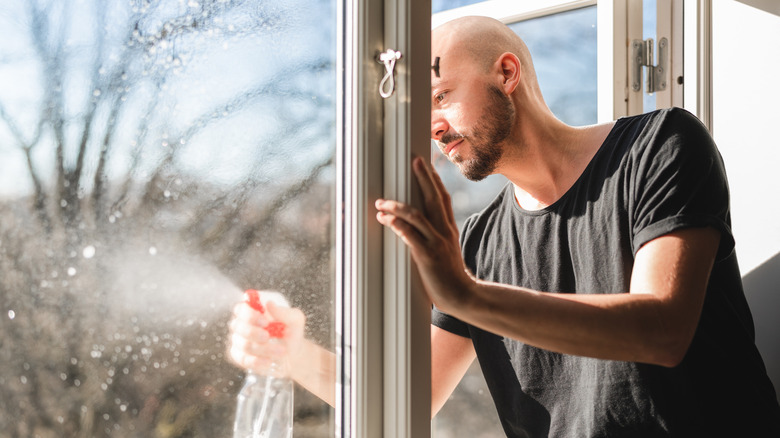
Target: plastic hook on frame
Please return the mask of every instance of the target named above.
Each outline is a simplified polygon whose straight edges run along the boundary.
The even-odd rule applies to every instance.
[[[386,99],[392,95],[395,91],[394,68],[396,61],[402,58],[401,52],[389,48],[387,51],[379,54],[377,61],[380,63],[384,64],[386,72],[379,85],[379,93],[381,97]]]

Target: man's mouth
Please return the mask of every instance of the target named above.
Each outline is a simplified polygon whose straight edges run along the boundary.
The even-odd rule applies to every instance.
[[[462,138],[453,141],[445,145],[444,149],[443,151],[446,156],[451,157],[451,155],[459,146],[462,142],[463,140]]]

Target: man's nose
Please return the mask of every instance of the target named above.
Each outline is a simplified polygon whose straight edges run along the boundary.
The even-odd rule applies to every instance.
[[[446,121],[442,118],[437,116],[436,114],[432,114],[431,129],[431,138],[436,141],[440,140],[442,136],[446,133],[449,128],[449,126]]]

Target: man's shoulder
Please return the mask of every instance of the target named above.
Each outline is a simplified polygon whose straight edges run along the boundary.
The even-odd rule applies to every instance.
[[[469,216],[464,222],[461,233],[461,240],[465,239],[473,235],[475,231],[479,229],[483,230],[489,227],[488,225],[500,222],[511,214],[514,190],[511,182],[507,182],[503,189],[481,210]]]
[[[618,130],[629,131],[633,131],[640,136],[642,132],[655,131],[662,128],[700,128],[706,131],[706,129],[699,119],[693,114],[683,108],[675,107],[656,110],[637,115],[622,117],[616,120],[616,126]]]
[[[704,125],[695,115],[684,109],[675,107],[658,110],[638,116],[636,116],[637,122],[642,124],[642,129],[647,136],[663,140],[673,136],[678,138],[695,136],[700,137],[709,137],[709,133],[707,129]]]
[[[649,125],[645,130],[649,131],[650,153],[662,156],[669,155],[681,158],[685,156],[709,156],[718,151],[707,128],[696,116],[686,110],[679,108],[670,108],[657,111]]]
[[[679,107],[670,107],[647,112],[642,114],[622,117],[618,119],[619,122],[628,123],[667,123],[671,122],[688,123],[701,123],[698,118],[687,110]]]
[[[708,130],[696,116],[682,108],[673,107],[654,111],[639,115],[625,117],[618,120],[616,125],[620,131],[618,136],[615,136],[617,142],[629,148],[632,157],[642,157],[654,160],[663,156],[676,155],[681,149],[691,152],[695,149],[713,149],[714,144]]]

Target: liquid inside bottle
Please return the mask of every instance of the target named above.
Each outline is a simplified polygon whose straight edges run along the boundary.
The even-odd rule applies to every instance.
[[[234,438],[292,438],[293,420],[293,386],[291,381],[284,377],[264,376],[249,372],[246,378],[244,386],[239,394],[234,429]]]
[[[238,396],[233,438],[292,438],[293,422],[293,381],[284,374],[283,366],[278,363],[272,363],[267,373],[263,375],[248,371],[242,388]],[[271,342],[279,342],[283,337],[285,327],[283,323],[273,322],[266,327],[271,338]]]

